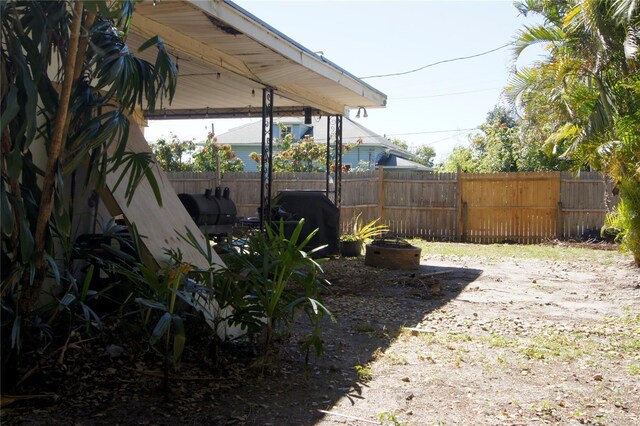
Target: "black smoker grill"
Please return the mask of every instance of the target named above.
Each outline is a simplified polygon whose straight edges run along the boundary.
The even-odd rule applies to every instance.
[[[230,198],[230,190],[226,186],[223,191],[220,187],[216,187],[214,192],[210,189],[205,190],[205,194],[192,194],[186,193],[178,194],[178,197],[194,221],[208,236],[221,237],[229,237],[236,219],[237,211],[235,204]]]
[[[337,254],[339,250],[339,219],[340,215],[339,208],[335,206],[322,191],[302,191],[288,190],[279,192],[272,202],[272,206],[277,208],[277,214],[272,217],[273,226],[278,226],[278,217],[284,218],[285,230],[289,236],[300,219],[304,217],[305,221],[300,238],[306,238],[314,229],[318,228],[318,232],[314,236],[306,249],[312,249],[323,245],[327,246],[316,254],[321,255]]]

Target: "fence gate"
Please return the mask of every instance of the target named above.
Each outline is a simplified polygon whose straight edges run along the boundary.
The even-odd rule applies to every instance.
[[[461,192],[460,196],[461,206],[458,215],[458,231],[462,240],[470,242],[480,242],[484,243],[503,242],[535,243],[547,239],[556,237],[558,228],[558,213],[560,197],[560,172],[549,172],[547,173],[506,173],[484,174],[461,174],[460,179]]]

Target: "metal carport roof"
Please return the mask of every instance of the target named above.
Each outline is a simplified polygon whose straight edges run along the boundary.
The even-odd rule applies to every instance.
[[[262,107],[262,88],[274,88],[274,115],[302,115],[304,107],[309,107],[318,112],[343,115],[346,109],[361,107],[372,108],[385,106],[387,98],[384,94],[323,57],[312,52],[230,1],[224,0],[157,0],[138,3],[132,22],[128,44],[136,49],[146,39],[155,35],[161,36],[171,53],[177,57],[179,69],[178,87],[173,102],[152,114],[147,114],[147,118],[233,117],[260,116]]]

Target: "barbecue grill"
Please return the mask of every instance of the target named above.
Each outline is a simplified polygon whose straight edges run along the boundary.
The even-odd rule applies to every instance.
[[[230,237],[233,226],[236,220],[237,211],[235,203],[231,200],[229,188],[216,187],[214,191],[210,189],[206,189],[204,194],[196,194],[182,193],[177,195],[191,217],[201,230],[211,237]]]

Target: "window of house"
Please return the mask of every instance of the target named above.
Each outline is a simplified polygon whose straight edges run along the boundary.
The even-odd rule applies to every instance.
[[[283,138],[288,134],[292,133],[292,126],[286,126],[282,128],[280,127],[282,126],[274,126],[274,130],[273,134],[274,139],[279,139]]]

